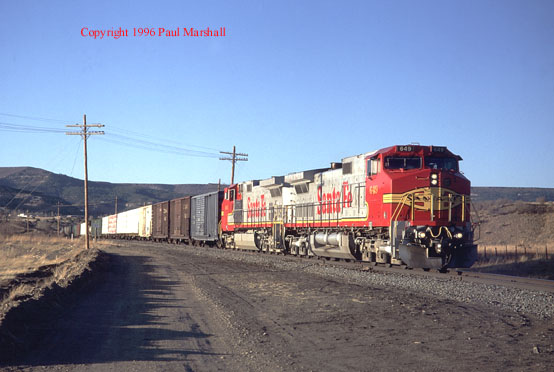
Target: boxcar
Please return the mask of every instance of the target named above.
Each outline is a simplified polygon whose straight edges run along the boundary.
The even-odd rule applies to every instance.
[[[139,234],[139,226],[140,212],[141,208],[137,208],[123,212],[117,214],[117,224],[116,233],[118,236],[133,237],[137,237]]]
[[[73,226],[72,224],[71,235],[74,237],[79,237],[80,235],[80,224],[74,224]]]
[[[191,238],[194,240],[210,242],[216,242],[219,238],[219,224],[221,212],[220,206],[223,199],[223,191],[213,192],[199,195],[191,197]]]
[[[94,238],[98,238],[99,237],[102,235],[102,218],[99,218],[91,220],[91,232],[90,237]]]
[[[170,205],[169,212],[170,210],[169,227],[169,238],[174,241],[183,241],[187,242],[190,241],[190,196],[178,198],[170,201]]]
[[[63,231],[63,235],[66,236],[71,236],[72,228],[72,226],[64,226],[62,230]]]
[[[139,228],[138,233],[139,237],[143,239],[147,239],[151,237],[152,233],[152,205],[150,205],[139,208]]]
[[[167,240],[169,236],[169,217],[170,205],[169,201],[165,201],[152,205],[152,238],[156,240]]]

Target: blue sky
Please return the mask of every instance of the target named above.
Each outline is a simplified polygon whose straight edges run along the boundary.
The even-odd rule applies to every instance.
[[[189,183],[230,182],[230,162],[218,160],[218,150],[249,153],[249,161],[237,163],[236,180],[261,179],[305,169],[319,168],[345,157],[392,145],[412,143],[444,145],[464,157],[461,168],[475,186],[519,186],[554,187],[554,1],[166,1],[1,1],[0,9],[0,123],[65,129],[64,124],[80,123],[85,112],[89,123],[104,123],[106,135],[89,139],[89,179],[99,181],[141,183]],[[32,166],[82,178],[82,150],[79,138],[61,133],[20,133],[0,129],[0,166]],[[81,28],[97,29],[153,27],[208,28],[226,27],[225,38],[196,38],[138,37],[93,39],[81,36]],[[170,145],[177,153],[148,150],[152,142]],[[183,156],[183,149],[202,151],[195,156]],[[56,119],[61,121],[34,120],[9,115]]]

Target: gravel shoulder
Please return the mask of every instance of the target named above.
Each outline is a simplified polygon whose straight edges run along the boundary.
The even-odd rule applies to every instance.
[[[96,273],[102,279],[92,288],[84,292],[53,323],[28,325],[44,336],[32,352],[3,367],[8,370],[185,370],[315,371],[380,370],[438,371],[454,367],[464,370],[502,371],[550,371],[554,356],[554,331],[551,294],[496,286],[461,282],[452,278],[438,279],[374,272],[361,272],[278,256],[160,244],[126,242],[117,247],[105,248],[110,261],[104,272]]]

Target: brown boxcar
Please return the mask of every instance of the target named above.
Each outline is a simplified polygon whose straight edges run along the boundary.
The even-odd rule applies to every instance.
[[[178,198],[170,201],[170,217],[169,238],[174,241],[183,241],[188,243],[190,240],[190,196]]]
[[[167,240],[169,236],[169,228],[170,206],[170,201],[166,201],[152,205],[152,238],[155,240]]]

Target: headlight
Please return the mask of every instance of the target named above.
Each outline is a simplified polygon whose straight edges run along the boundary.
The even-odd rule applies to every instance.
[[[436,179],[432,179],[431,181],[431,185],[437,186],[436,185],[438,184],[438,180]]]
[[[438,179],[438,175],[436,174],[431,174],[431,179],[436,180]]]
[[[463,237],[463,233],[461,232],[456,232],[458,233],[454,234],[454,237],[457,239],[462,239]]]
[[[426,233],[422,231],[421,232],[417,232],[419,233],[417,234],[420,239],[424,239],[426,237]]]

